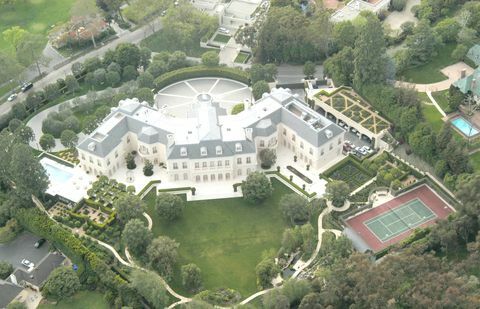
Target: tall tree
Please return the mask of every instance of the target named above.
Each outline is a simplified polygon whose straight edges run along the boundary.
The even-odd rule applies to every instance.
[[[18,62],[16,59],[6,53],[0,52],[0,68],[2,68],[0,71],[0,84],[2,84],[10,80],[15,80],[23,68]]]
[[[192,263],[190,264],[184,265],[181,267],[181,271],[182,283],[185,288],[192,292],[195,292],[200,290],[202,286],[202,281],[200,268],[196,265]]]
[[[76,292],[80,289],[81,285],[79,279],[77,275],[71,268],[65,267],[59,267],[52,271],[52,272],[48,277],[42,289],[42,294],[44,297],[51,298],[58,300],[72,296]]]
[[[142,218],[145,207],[144,203],[138,196],[130,194],[122,194],[118,199],[114,201],[113,205],[116,210],[116,214],[118,219],[123,226],[129,221],[133,219],[138,219]]]
[[[354,66],[353,57],[354,59],[354,53],[352,47],[345,47],[339,52],[328,58],[324,63],[324,69],[326,74],[333,79],[335,85],[339,86],[343,85],[350,86],[353,84]]]
[[[177,250],[179,244],[174,240],[166,236],[159,236],[153,240],[147,249],[147,253],[148,257],[151,267],[158,271],[160,274],[168,280],[172,279],[173,272],[173,268],[177,260],[178,255]]]
[[[132,253],[139,256],[145,253],[147,248],[150,243],[152,238],[152,234],[145,225],[144,222],[139,219],[133,219],[128,221],[123,230],[122,235],[122,239]]]
[[[264,173],[257,172],[253,172],[248,175],[246,180],[242,184],[242,190],[244,198],[247,202],[254,204],[258,204],[262,202],[272,195],[273,189],[270,180],[266,177]]]
[[[158,214],[165,219],[169,221],[175,220],[181,216],[183,212],[185,207],[185,203],[183,199],[179,196],[174,194],[166,193],[162,193],[157,196],[156,201],[155,207]]]
[[[384,84],[386,79],[386,74],[387,60],[385,52],[386,52],[386,46],[383,29],[382,25],[376,16],[372,14],[367,15],[365,24],[360,28],[358,37],[355,43],[354,56],[354,79],[353,84],[356,88],[360,88],[365,85],[370,84]]]
[[[165,289],[163,281],[158,275],[153,272],[146,272],[139,270],[133,270],[131,278],[131,285],[155,308],[165,308],[169,302],[169,298]]]
[[[39,75],[43,74],[42,73],[40,68],[40,64],[44,64],[48,62],[48,58],[44,57],[42,53],[45,46],[45,41],[42,35],[26,34],[28,35],[24,35],[17,45],[16,52],[16,56],[19,63],[26,67],[33,63],[35,63]]]

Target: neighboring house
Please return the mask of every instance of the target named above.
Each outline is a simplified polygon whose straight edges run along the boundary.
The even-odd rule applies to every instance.
[[[480,66],[480,44],[478,44],[469,49],[468,53],[467,51],[467,56],[477,67]]]
[[[66,259],[61,253],[57,252],[51,252],[44,257],[34,269],[30,271],[26,271],[22,269],[16,269],[13,274],[10,275],[9,279],[13,284],[24,287],[29,287],[35,290],[40,291],[41,286],[45,282],[52,271],[58,267],[63,265]]]
[[[23,287],[21,287],[10,282],[6,281],[0,280],[0,309],[5,309],[9,303],[10,304],[18,295],[23,289]]]
[[[347,3],[344,7],[332,14],[331,20],[334,22],[338,22],[355,19],[360,13],[362,11],[367,10],[377,14],[382,11],[388,10],[391,0],[352,0]]]
[[[260,150],[266,148],[278,149],[282,148],[297,156],[298,160],[315,168],[334,159],[341,154],[345,131],[307,106],[287,89],[273,89],[271,94],[266,94],[254,104],[247,105],[244,111],[236,115],[229,115],[215,103],[213,98],[207,94],[199,94],[192,110],[190,118],[176,118],[168,115],[162,110],[158,110],[134,99],[120,100],[118,108],[114,108],[99,127],[77,146],[81,167],[90,174],[111,176],[120,168],[125,168],[125,155],[135,150],[142,162],[147,159],[156,165],[163,164],[166,168],[171,181],[184,180],[202,182],[242,178],[259,167],[257,157]]]
[[[105,21],[103,17],[97,15],[95,16],[75,16],[66,24],[60,27],[57,31],[53,31],[50,35],[50,42],[54,48],[61,48],[70,44],[77,45],[81,45],[91,40],[93,45],[96,44],[95,40],[100,38],[106,34],[110,30],[109,24]]]
[[[477,104],[480,104],[480,67],[479,67],[470,75],[460,79],[452,84],[455,86],[459,89],[462,93],[471,95],[474,100]]]

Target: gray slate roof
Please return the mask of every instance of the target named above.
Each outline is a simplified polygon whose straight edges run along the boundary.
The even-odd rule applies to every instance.
[[[40,287],[46,280],[50,274],[53,270],[61,265],[65,259],[63,255],[57,252],[58,253],[50,253],[29,273],[21,269],[15,270],[13,274],[16,278],[19,284],[23,281],[27,282],[35,286]]]
[[[6,281],[0,280],[0,309],[2,309],[6,308],[9,303],[13,301],[18,294],[23,290],[23,288]]]
[[[236,154],[242,154],[255,153],[256,151],[255,144],[252,142],[247,140],[235,142],[227,142],[219,140],[206,140],[208,141],[203,141],[198,144],[179,145],[175,145],[170,148],[170,152],[168,154],[168,159],[180,159],[184,158],[195,159],[205,158],[222,157],[232,156]],[[180,154],[181,148],[187,147],[187,156],[183,158]],[[242,146],[242,152],[235,152],[235,144],[240,143]],[[200,151],[202,147],[207,147],[207,156],[202,156]],[[222,146],[222,154],[217,156],[216,152],[216,146]]]

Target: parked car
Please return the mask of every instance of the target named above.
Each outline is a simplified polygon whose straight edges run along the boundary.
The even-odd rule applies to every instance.
[[[46,239],[42,238],[43,239],[39,239],[34,245],[34,247],[38,249],[39,248],[46,242]]]
[[[12,101],[16,99],[17,98],[17,94],[15,93],[11,94],[7,99],[7,101],[11,102]]]
[[[230,32],[229,30],[224,27],[219,27],[218,32],[225,34],[229,34]]]
[[[27,91],[33,87],[33,83],[24,83],[21,88],[22,93],[23,92],[26,92]]]
[[[33,268],[35,267],[34,263],[26,259],[22,259],[21,264],[26,267],[29,268]]]

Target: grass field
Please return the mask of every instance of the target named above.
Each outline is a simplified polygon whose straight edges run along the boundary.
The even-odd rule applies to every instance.
[[[441,129],[443,125],[442,116],[435,106],[422,104],[421,107],[423,116],[428,123],[430,123],[435,132],[439,132]]]
[[[213,40],[217,42],[223,43],[227,43],[230,40],[231,36],[222,34],[217,34],[214,38]]]
[[[292,192],[277,180],[272,179],[272,183],[275,190],[272,197],[260,205],[250,205],[241,198],[235,198],[189,202],[181,219],[174,222],[165,222],[159,218],[154,210],[154,195],[153,191],[145,197],[148,207],[148,213],[153,217],[153,232],[155,236],[166,235],[179,241],[179,261],[172,284],[174,289],[186,294],[181,285],[179,270],[180,266],[189,263],[195,263],[201,270],[205,289],[227,287],[235,289],[245,296],[257,290],[255,271],[255,266],[262,260],[262,253],[268,250],[276,251],[280,248],[283,231],[287,226],[282,216],[279,206],[280,197]]]
[[[245,63],[248,59],[250,56],[249,54],[240,52],[237,56],[234,61],[236,63]]]
[[[187,56],[196,57],[200,57],[204,52],[211,51],[212,49],[200,47],[200,42],[199,42],[188,49],[183,49],[169,43],[166,39],[162,31],[159,31],[154,34],[144,39],[141,43],[142,46],[146,46],[154,52],[159,52],[163,51],[172,52],[179,50],[185,52]]]
[[[435,99],[442,109],[444,111],[447,113],[451,112],[450,111],[450,108],[448,104],[448,98],[449,90],[442,90],[444,91],[433,92],[432,95]]]
[[[40,304],[37,309],[84,309],[88,308],[97,309],[109,309],[110,307],[106,301],[101,293],[94,291],[83,291],[76,293],[73,297],[60,301],[57,305],[51,304]]]
[[[422,84],[426,84],[438,82],[448,78],[439,71],[447,66],[451,65],[457,62],[456,60],[451,57],[451,55],[456,46],[455,44],[448,44],[438,49],[438,55],[432,58],[430,62],[426,64],[419,66],[413,67],[406,70],[399,74],[398,73],[398,77],[408,82],[418,83]]]
[[[19,26],[32,33],[45,35],[45,43],[47,39],[46,35],[51,26],[67,21],[70,16],[70,10],[75,0],[24,0],[22,1],[16,1],[13,6],[1,6],[0,13],[0,33],[13,26]],[[13,53],[13,47],[4,40],[2,35],[0,35],[0,50],[6,50]]]

